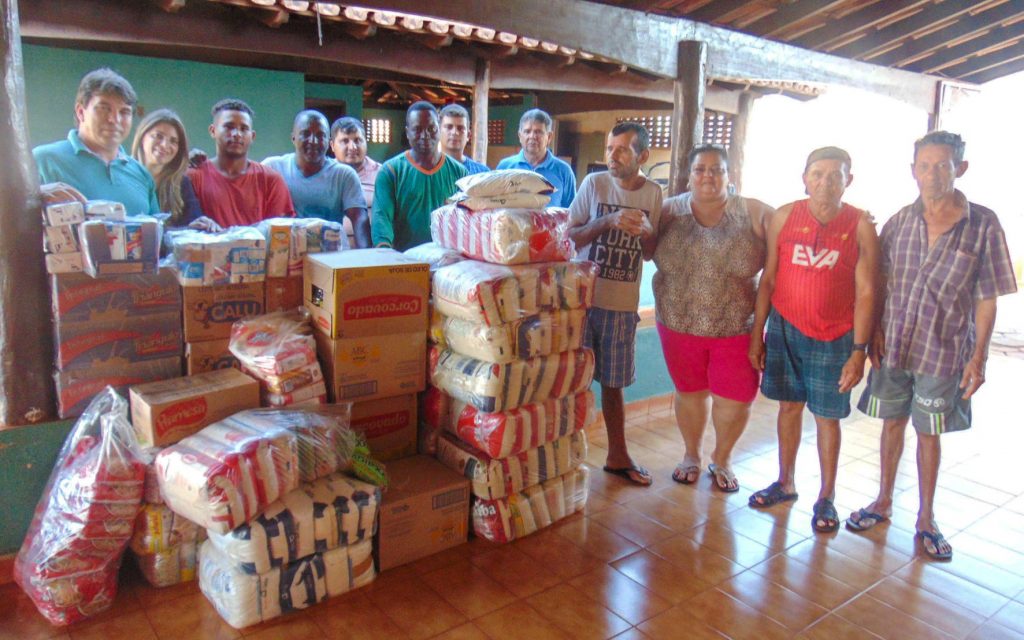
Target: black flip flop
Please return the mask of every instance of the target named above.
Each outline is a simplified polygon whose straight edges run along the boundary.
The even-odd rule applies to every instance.
[[[838,514],[832,501],[827,498],[822,498],[813,505],[812,528],[819,533],[828,533],[835,532],[839,527],[839,521]],[[833,524],[818,525],[819,520],[832,523]]]
[[[798,493],[786,493],[781,484],[777,482],[773,482],[769,487],[758,491],[751,495],[748,501],[749,506],[760,509],[771,507],[783,502],[794,501],[798,498]],[[757,500],[761,497],[761,501]]]
[[[651,486],[653,479],[649,472],[642,466],[635,464],[629,467],[617,468],[613,468],[606,465],[602,468],[604,472],[624,478],[634,484],[641,486]],[[638,481],[631,473],[634,473],[643,478],[647,479],[647,482]]]

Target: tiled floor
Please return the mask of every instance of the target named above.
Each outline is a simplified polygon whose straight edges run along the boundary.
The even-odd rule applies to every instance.
[[[586,511],[535,535],[501,548],[479,540],[382,575],[369,587],[288,617],[239,632],[222,623],[193,584],[162,590],[151,589],[128,571],[115,608],[72,629],[52,629],[13,585],[0,588],[0,638],[149,639],[233,638],[242,635],[258,639],[475,638],[759,638],[1024,639],[1024,474],[1020,473],[1024,431],[1017,399],[1024,376],[1024,360],[994,356],[989,367],[989,382],[975,401],[975,429],[946,436],[936,515],[956,551],[952,563],[933,563],[914,550],[913,529],[917,500],[913,435],[909,435],[892,523],[860,536],[844,530],[832,535],[812,535],[810,522],[817,467],[812,424],[808,418],[798,464],[800,501],[761,513],[745,506],[749,492],[775,479],[774,405],[759,399],[751,424],[736,450],[735,469],[743,489],[732,496],[713,491],[706,474],[696,487],[675,484],[668,478],[682,450],[667,397],[631,407],[628,434],[634,455],[657,475],[654,487],[641,490],[602,472],[604,429],[591,431],[592,491]],[[869,502],[878,477],[878,422],[856,415],[845,421],[837,503],[842,515]]]

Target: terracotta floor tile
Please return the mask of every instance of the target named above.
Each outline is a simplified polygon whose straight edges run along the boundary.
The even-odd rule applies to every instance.
[[[532,640],[567,640],[572,637],[546,618],[524,601],[517,601],[509,606],[481,617],[472,622],[493,640],[507,640],[511,638],[528,638]]]
[[[836,610],[836,614],[875,633],[883,638],[894,640],[904,640],[910,638],[919,638],[931,640],[947,640],[954,637],[868,595],[860,595],[842,607]]]
[[[748,568],[764,561],[777,553],[764,545],[738,533],[718,520],[709,522],[685,532],[684,535],[693,539],[704,549],[713,551],[726,558],[730,558],[739,565]]]
[[[113,638],[130,638],[134,640],[157,640],[157,637],[150,625],[145,613],[140,610],[136,610],[102,620],[89,620],[70,627],[68,633],[72,640],[109,640]]]
[[[985,621],[985,617],[953,603],[946,599],[894,577],[889,577],[868,591],[868,595],[956,637],[964,637]]]
[[[570,584],[586,596],[599,603],[630,623],[636,625],[671,607],[672,603],[651,591],[610,566],[605,566],[601,568],[572,580]]]
[[[710,517],[706,506],[686,506],[665,498],[666,491],[647,494],[632,499],[625,503],[625,507],[677,533],[688,530],[704,522]],[[695,500],[710,505],[714,500],[707,496],[703,501]]]
[[[703,580],[712,584],[716,584],[743,571],[745,567],[725,557],[703,548],[695,540],[681,534],[650,547],[649,550],[667,560],[689,574],[697,575]]]
[[[493,579],[484,571],[468,563],[461,563],[423,575],[420,579],[470,620],[506,606],[515,600],[516,596]]]
[[[785,546],[790,546],[811,536],[812,532],[809,526],[804,526],[804,519],[801,515],[798,519],[789,505],[778,505],[769,509],[756,509],[748,507],[733,510],[712,519],[719,521],[740,533],[756,541],[768,540],[773,537],[778,537],[779,533],[776,529],[786,530]]]
[[[170,599],[166,602],[150,605],[144,611],[150,625],[160,640],[178,640],[186,637],[200,639],[223,639],[240,637],[240,633],[222,620],[214,607],[206,599],[200,591]]]
[[[1024,574],[1024,556],[1018,548],[1008,548],[972,533],[978,525],[965,531],[950,537],[949,541],[955,550],[955,554],[965,554],[1001,568],[1016,574]]]
[[[894,576],[916,587],[927,590],[964,608],[988,618],[992,616],[1010,601],[1009,597],[994,592],[968,580],[942,570],[934,563],[926,561],[916,561],[896,572]]]
[[[785,552],[787,556],[791,557],[835,579],[850,585],[859,590],[864,590],[887,575],[882,571],[830,548],[828,539],[809,539],[789,549]]]
[[[796,636],[796,640],[877,640],[879,636],[837,615],[832,614],[823,618]]]
[[[552,572],[543,564],[527,555],[514,546],[508,545],[492,552],[476,556],[472,559],[472,563],[519,598],[527,597],[556,585],[561,581],[560,577]]]
[[[600,512],[616,504],[614,501],[594,491],[589,491],[587,502],[581,513],[585,516],[590,516]]]
[[[320,640],[325,638],[325,633],[312,618],[301,614],[289,615],[287,621],[251,634],[246,633],[245,638],[255,640]]]
[[[857,589],[810,567],[797,560],[781,553],[750,570],[770,580],[795,592],[807,599],[827,609],[833,609],[857,594]]]
[[[1011,549],[1024,549],[1024,515],[1002,510],[996,511],[981,519],[970,528],[971,533]]]
[[[774,619],[793,632],[799,631],[828,614],[828,610],[752,571],[746,571],[718,585],[719,589],[747,605]]]
[[[650,637],[641,632],[640,630],[634,627],[614,637],[613,640],[649,640]]]
[[[68,638],[66,628],[56,627],[47,622],[38,612],[36,608],[28,598],[14,583],[0,586],[0,640],[43,640],[53,638]]]
[[[445,632],[437,636],[432,640],[487,640],[488,636],[478,627],[470,622]]]
[[[600,559],[586,552],[581,548],[553,531],[548,530],[524,538],[513,543],[514,547],[542,564],[551,573],[563,579],[570,579],[590,571],[604,564]]]
[[[1007,627],[1020,634],[1024,634],[1024,604],[1015,601],[1011,601],[1000,610],[992,619],[992,621]]]
[[[694,616],[712,628],[735,640],[768,640],[788,638],[792,635],[791,631],[770,617],[718,589],[712,589],[692,598],[688,603]]]
[[[829,551],[835,550],[868,566],[887,574],[891,573],[906,565],[913,560],[912,554],[906,554],[889,547],[885,542],[878,542],[873,538],[855,533],[841,528],[837,535],[833,537],[816,536],[815,541],[820,545],[825,545]]]
[[[654,640],[679,640],[682,636],[689,640],[724,640],[726,636],[708,626],[701,620],[693,616],[691,608],[686,604],[676,606],[641,624],[638,628],[645,636]]]
[[[326,640],[388,640],[408,637],[408,635],[364,594],[356,591],[352,597],[332,599],[310,610],[310,617],[323,632]]]
[[[634,510],[618,505],[603,511],[590,518],[639,546],[647,546],[676,534],[673,530],[649,518]]]
[[[958,576],[991,590],[1011,598],[1016,596],[1024,587],[1024,574],[1016,574],[989,563],[981,561],[966,554],[957,555],[954,548],[954,556],[951,562],[936,563],[939,569]]]
[[[135,598],[139,601],[141,608],[147,609],[155,605],[165,603],[171,600],[200,593],[197,579],[167,587],[160,588],[154,587],[148,584],[139,584],[135,585],[133,590]]]
[[[585,549],[592,555],[606,562],[611,562],[639,550],[641,547],[623,536],[604,526],[592,518],[579,518],[573,521],[554,527],[555,533]]]
[[[1024,640],[1024,635],[1016,632],[995,622],[987,622],[976,629],[966,640]]]
[[[659,596],[672,603],[677,604],[702,592],[709,589],[712,585],[694,574],[681,572],[679,568],[661,557],[647,550],[642,550],[611,564],[614,568]]]
[[[569,584],[563,584],[526,599],[527,603],[573,638],[586,639],[605,639],[613,637],[630,628],[631,624],[611,611],[600,603],[588,597],[581,591]]]
[[[392,585],[385,590],[367,591],[366,596],[411,638],[426,638],[460,625],[466,621],[466,617],[417,577],[406,575],[401,582]]]

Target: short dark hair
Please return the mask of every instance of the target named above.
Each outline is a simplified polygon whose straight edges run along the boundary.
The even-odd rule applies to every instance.
[[[632,143],[633,149],[638,155],[650,148],[650,136],[648,130],[642,124],[627,121],[618,123],[612,128],[611,133],[614,137],[626,133],[634,133],[634,139]]]
[[[429,102],[425,101],[416,101],[408,108],[406,116],[407,119],[412,114],[418,111],[426,111],[432,113],[437,118],[437,110],[435,106]]]
[[[699,154],[706,153],[716,153],[727,168],[729,163],[727,150],[723,145],[708,143],[702,143],[691,148],[688,155],[688,164],[691,166]]]
[[[137,102],[137,96],[131,84],[123,77],[108,67],[103,67],[89,72],[83,76],[80,82],[76,96],[76,104],[87,105],[93,96],[108,94],[119,96],[126,104],[134,107]]]
[[[211,110],[211,116],[215,118],[220,111],[237,111],[248,114],[250,118],[254,117],[254,111],[248,104],[240,99],[234,98],[225,98],[215,103]]]
[[[914,160],[916,161],[917,154],[921,148],[927,145],[944,145],[952,148],[955,163],[960,164],[964,159],[966,143],[959,134],[954,133],[942,130],[936,130],[928,133],[914,143]]]
[[[550,115],[546,112],[538,108],[534,108],[526,111],[521,117],[519,125],[519,129],[520,131],[527,122],[538,122],[544,124],[546,128],[551,129],[553,125],[553,121]]]
[[[312,117],[321,119],[325,125],[329,122],[328,121],[325,115],[319,111],[314,109],[304,109],[297,113],[293,121],[293,130],[301,121]]]
[[[347,134],[356,131],[365,138],[366,137],[365,128],[360,120],[351,116],[345,116],[336,120],[331,126],[330,135],[332,140],[336,138],[339,132],[343,132]]]
[[[458,118],[462,118],[466,120],[468,125],[470,123],[471,119],[467,109],[458,104],[452,103],[443,107],[439,112],[439,118],[443,120],[445,117]]]
[[[824,160],[837,160],[845,164],[847,172],[852,171],[852,160],[850,154],[843,149],[833,146],[827,146],[813,150],[808,156],[804,170],[804,174],[814,162]]]

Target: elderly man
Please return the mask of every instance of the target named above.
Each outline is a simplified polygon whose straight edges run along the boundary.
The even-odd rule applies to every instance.
[[[959,135],[937,130],[916,141],[912,169],[920,197],[889,220],[881,231],[883,278],[887,286],[883,312],[872,342],[872,372],[857,408],[866,414],[883,419],[880,486],[876,500],[847,519],[847,528],[862,532],[891,517],[895,479],[904,444],[905,426],[911,421],[917,434],[917,461],[920,504],[915,527],[925,554],[934,559],[951,559],[953,549],[940,532],[934,517],[934,500],[941,455],[940,434],[968,429],[971,425],[970,399],[984,382],[989,343],[996,316],[996,297],[1017,291],[1003,230],[994,212],[970,201],[953,184],[969,167],[964,158],[965,144]]]
[[[304,110],[297,115],[294,121],[291,137],[296,152],[264,159],[263,163],[283,176],[287,185],[298,216],[318,218],[339,222],[347,218],[355,232],[355,247],[366,248],[370,246],[370,235],[368,215],[358,176],[352,168],[326,156],[329,132],[327,118],[316,110]]]
[[[74,111],[77,126],[68,133],[67,139],[37,147],[32,151],[40,176],[42,198],[47,204],[72,200],[103,199],[121,202],[131,215],[156,213],[160,210],[153,178],[142,164],[125,153],[121,145],[131,129],[137,96],[129,82],[109,68],[101,68],[88,73],[81,79],[76,98]]]
[[[469,174],[474,174],[489,171],[489,167],[464,154],[471,133],[470,126],[470,116],[465,108],[457,104],[448,104],[440,110],[441,138],[442,151],[462,163],[466,168]]]
[[[337,119],[331,126],[331,147],[336,160],[354,169],[358,175],[368,209],[372,208],[374,196],[374,189],[376,177],[382,165],[367,155],[367,142],[364,128],[362,124],[357,118],[348,116]]]
[[[211,110],[213,121],[208,130],[216,145],[216,156],[189,170],[189,175],[204,212],[221,226],[252,225],[270,217],[296,215],[287,184],[279,173],[248,159],[249,148],[257,135],[253,127],[253,111],[249,105],[239,99],[224,99],[216,103]]]
[[[553,122],[549,114],[539,109],[531,109],[524,113],[520,120],[518,136],[523,149],[517,154],[506,158],[498,162],[497,169],[526,169],[538,172],[554,185],[556,190],[551,199],[551,206],[570,207],[576,195],[576,180],[572,168],[565,162],[554,156],[548,148],[553,136]]]
[[[661,213],[662,195],[660,187],[640,173],[640,166],[649,158],[649,134],[642,125],[627,122],[618,124],[608,133],[605,154],[608,171],[587,175],[571,207],[569,236],[579,248],[579,257],[597,263],[599,270],[584,339],[594,350],[596,362],[595,377],[601,385],[602,410],[608,437],[608,454],[603,470],[645,487],[653,482],[650,473],[632,460],[628,452],[624,430],[623,388],[635,382],[635,341],[642,263],[653,256],[657,242],[657,229]]]
[[[439,146],[439,122],[437,110],[429,102],[419,101],[410,106],[407,112],[405,132],[410,144],[410,149],[386,161],[377,176],[371,226],[373,245],[392,247],[401,251],[431,241],[429,214],[457,191],[456,181],[467,174],[464,166],[441,152]]]
[[[780,402],[777,424],[779,443],[779,480],[749,497],[751,507],[761,508],[796,499],[795,462],[802,435],[802,412],[806,404],[816,421],[821,484],[813,510],[812,527],[815,532],[834,532],[840,523],[834,504],[836,478],[841,440],[840,420],[850,414],[850,391],[862,378],[873,321],[874,287],[877,274],[878,242],[874,227],[866,213],[841,201],[852,179],[850,155],[837,147],[824,147],[809,154],[802,178],[809,198],[783,206],[770,221],[767,236],[767,258],[759,286],[750,351],[751,365],[764,371],[761,388],[766,397]],[[762,334],[768,320],[767,338]]]

